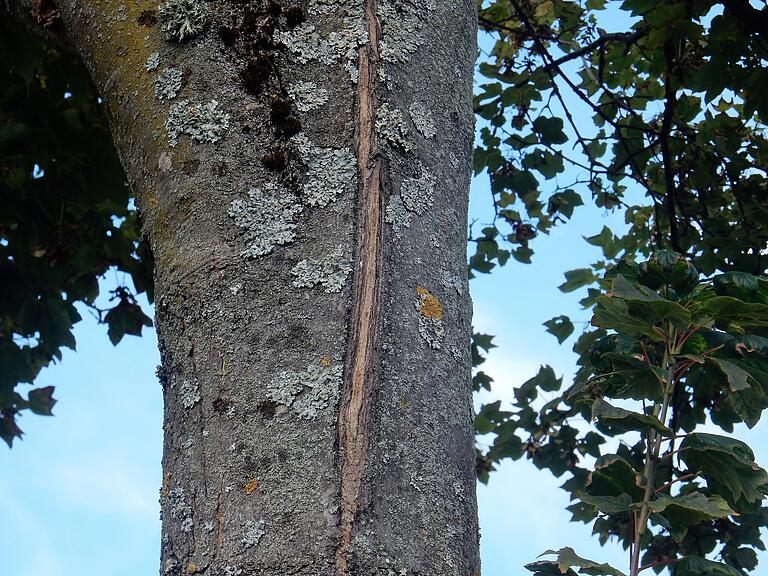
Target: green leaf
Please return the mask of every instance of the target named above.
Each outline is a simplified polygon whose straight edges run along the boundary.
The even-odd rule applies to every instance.
[[[559,286],[560,291],[568,293],[593,283],[598,280],[598,278],[591,269],[576,269],[565,272],[566,283],[565,282]]]
[[[549,200],[547,209],[549,214],[559,213],[570,219],[572,216],[576,207],[584,205],[584,203],[580,195],[572,189],[567,189],[567,190],[553,194]]]
[[[695,315],[712,318],[718,327],[728,331],[742,332],[747,328],[759,328],[768,327],[768,305],[747,302],[728,296],[717,296],[698,301],[693,301],[691,310]]]
[[[665,336],[654,328],[654,323],[632,311],[628,302],[619,298],[606,296],[597,298],[592,321],[592,325],[606,329],[611,329],[621,334],[636,337],[645,336],[654,341],[661,342]]]
[[[584,238],[590,245],[601,247],[603,254],[606,258],[614,259],[621,249],[619,238],[615,236],[607,226],[604,226],[600,234]]]
[[[648,504],[650,509],[653,513],[661,514],[666,521],[673,537],[679,542],[684,539],[689,527],[699,524],[703,521],[724,518],[735,513],[724,499],[717,495],[707,496],[698,492],[692,492],[679,496],[660,495]],[[636,507],[642,506],[639,502]]]
[[[704,558],[694,556],[690,556],[682,559],[675,564],[675,576],[743,576],[741,572],[728,565],[708,560]]]
[[[565,571],[561,571],[557,562],[551,561],[539,561],[527,564],[526,563],[525,568],[530,571],[536,576],[578,576],[576,572],[569,568]]]
[[[595,507],[603,514],[615,515],[629,512],[632,508],[632,499],[625,493],[618,496],[595,496],[582,492],[577,492],[575,495],[585,503]]]
[[[624,573],[614,568],[607,564],[598,564],[597,562],[583,558],[577,555],[573,549],[568,546],[556,551],[552,550],[545,551],[542,555],[557,555],[556,562],[561,574],[566,574],[568,570],[574,567],[579,568],[579,573],[594,576],[625,576]]]
[[[679,455],[690,471],[699,473],[706,479],[708,487],[716,494],[720,495],[733,507],[737,509],[749,508],[758,504],[768,493],[768,473],[754,462],[754,454],[747,444],[731,437],[702,433],[688,434],[681,444]]]
[[[758,278],[751,274],[744,272],[728,272],[713,277],[713,285],[717,294],[723,296],[730,296],[742,299],[748,299],[753,295],[757,293],[760,286]]]
[[[690,312],[678,303],[661,297],[658,293],[644,286],[630,282],[622,275],[618,275],[613,279],[611,291],[605,296],[619,298],[627,301],[630,305],[628,309],[631,314],[637,317],[643,318],[649,323],[656,326],[661,326],[664,322],[668,322],[677,327],[683,329],[687,328],[692,322],[692,317]]]
[[[598,398],[592,405],[592,418],[608,421],[608,428],[611,432],[618,433],[624,433],[630,431],[645,431],[650,428],[664,436],[669,437],[675,436],[673,431],[666,426],[656,417],[633,412],[614,406],[603,400]]]
[[[28,399],[29,407],[35,414],[52,416],[52,409],[56,401],[52,396],[54,392],[54,387],[51,386],[31,390],[28,394]]]
[[[562,378],[558,378],[550,365],[541,366],[537,375],[515,388],[514,392],[516,399],[520,402],[528,403],[534,400],[538,397],[539,390],[547,392],[553,392],[560,389],[562,382]]]
[[[726,377],[731,391],[736,392],[749,389],[751,385],[749,381],[754,379],[750,373],[732,362],[723,359],[715,358],[710,358],[709,361],[719,368]]]
[[[639,284],[635,284],[631,282],[624,276],[620,274],[612,280],[610,295],[624,299],[639,302],[659,302],[664,300],[657,292]]]
[[[591,496],[612,496],[616,497],[627,494],[632,502],[642,500],[644,492],[641,486],[641,476],[627,460],[615,454],[610,454],[601,457],[596,461],[594,471],[589,474],[585,486],[586,492]]]
[[[554,335],[557,339],[559,344],[562,344],[574,331],[574,326],[568,316],[562,315],[551,319],[543,324],[547,329],[546,331]]]
[[[563,130],[564,124],[562,118],[551,118],[540,116],[533,121],[532,126],[541,139],[542,144],[548,145],[565,143],[568,139]]]

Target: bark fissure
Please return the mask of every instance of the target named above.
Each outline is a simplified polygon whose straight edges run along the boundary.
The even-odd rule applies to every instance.
[[[340,540],[336,555],[336,576],[349,576],[348,555],[361,496],[368,441],[369,412],[380,324],[380,294],[383,224],[381,178],[381,159],[378,153],[375,132],[375,84],[378,73],[380,26],[377,15],[377,0],[366,0],[364,5],[365,19],[369,42],[358,51],[359,77],[357,92],[355,146],[361,181],[358,204],[357,252],[354,286],[353,307],[350,323],[350,335],[347,352],[343,399],[339,414],[338,433],[341,456],[340,485]]]

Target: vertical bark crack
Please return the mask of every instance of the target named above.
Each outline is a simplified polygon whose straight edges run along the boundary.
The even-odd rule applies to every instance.
[[[355,144],[361,183],[358,200],[357,247],[353,303],[345,371],[344,394],[339,416],[338,428],[339,444],[342,456],[340,476],[340,540],[336,555],[336,576],[350,576],[348,555],[360,502],[368,441],[369,410],[380,326],[380,285],[382,254],[382,216],[381,161],[378,154],[375,131],[375,84],[378,73],[380,29],[377,13],[377,0],[364,0],[364,13],[369,42],[358,51],[359,77],[357,91]]]

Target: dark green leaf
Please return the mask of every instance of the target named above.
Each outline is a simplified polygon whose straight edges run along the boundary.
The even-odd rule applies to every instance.
[[[669,437],[674,435],[673,431],[666,426],[654,416],[641,414],[626,410],[612,405],[601,399],[596,399],[592,406],[592,415],[593,419],[598,419],[607,421],[608,429],[616,433],[622,433],[630,431],[636,431],[645,432],[649,429],[652,429],[664,436]]]
[[[53,397],[54,390],[54,386],[40,388],[31,390],[28,394],[28,398],[29,408],[35,413],[41,415],[52,415],[52,409],[56,401]]]
[[[561,345],[574,331],[574,327],[571,321],[567,316],[562,315],[545,322],[543,325],[547,327],[547,331],[555,336]]]
[[[680,457],[691,472],[698,472],[706,479],[708,487],[716,494],[720,495],[733,507],[737,509],[748,508],[759,503],[768,493],[768,473],[755,463],[753,451],[745,443],[730,437],[701,433],[687,435],[680,447]]]
[[[614,568],[607,564],[598,564],[597,562],[583,558],[577,555],[571,547],[566,547],[556,551],[552,550],[545,551],[542,555],[557,555],[556,562],[561,574],[566,574],[569,569],[576,566],[579,570],[579,573],[595,576],[625,576],[624,573]]]

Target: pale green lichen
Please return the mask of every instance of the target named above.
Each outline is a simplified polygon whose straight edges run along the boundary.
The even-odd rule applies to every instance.
[[[421,216],[426,213],[433,204],[434,200],[434,190],[436,183],[436,178],[422,167],[422,174],[417,178],[406,178],[401,185],[400,194],[404,205],[407,210]]]
[[[353,13],[359,13],[362,8],[362,0],[310,0],[308,11],[310,14],[317,15],[329,14],[343,8]]]
[[[447,270],[442,270],[441,273],[441,285],[447,289],[455,289],[458,295],[464,295],[464,283],[459,277]]]
[[[188,135],[193,141],[214,143],[220,140],[229,128],[229,114],[220,109],[217,101],[213,100],[205,104],[194,104],[187,100],[173,103],[165,126],[169,136],[169,144],[173,147],[177,146],[181,135]]]
[[[152,52],[148,58],[145,64],[145,69],[148,71],[152,71],[158,68],[160,60],[159,52]]]
[[[287,89],[289,95],[293,100],[298,110],[302,112],[308,112],[317,109],[329,101],[329,94],[328,90],[319,87],[313,82],[305,82],[301,81],[296,83],[289,85]]]
[[[204,29],[206,18],[206,9],[204,4],[198,0],[167,0],[158,7],[158,15],[161,25],[161,29],[168,40],[182,41],[196,35]]]
[[[401,237],[405,229],[410,227],[413,215],[424,215],[434,203],[434,189],[437,181],[434,176],[421,166],[421,175],[417,178],[407,178],[402,182],[399,193],[391,195],[385,211],[385,222],[392,224],[396,237]]]
[[[332,365],[329,360],[325,359],[319,363],[309,365],[306,370],[298,372],[292,371],[282,371],[267,384],[267,395],[269,399],[287,408],[291,408],[301,418],[313,420],[325,409],[335,406],[339,400],[342,382],[342,365]]]
[[[297,287],[312,287],[321,285],[327,293],[337,293],[341,291],[352,268],[351,263],[344,255],[344,246],[339,246],[330,254],[320,261],[314,260],[304,260],[298,263],[290,272],[296,277],[292,284]]]
[[[183,532],[190,532],[193,525],[192,512],[192,508],[187,502],[185,496],[184,488],[176,488],[169,491],[167,497],[167,509],[170,513],[173,519],[180,522],[180,527]]]
[[[436,0],[425,0],[415,3],[410,0],[382,0],[379,4],[377,9],[378,15],[382,23],[383,36],[380,51],[381,57],[384,61],[406,63],[409,57],[419,49],[425,42],[425,36],[421,28],[426,12],[436,10]]]
[[[316,61],[328,65],[332,64],[338,59],[338,55],[326,38],[321,35],[313,24],[306,22],[293,30],[276,30],[274,34],[274,40],[293,54],[299,63],[305,64],[311,61]]]
[[[179,396],[183,406],[187,409],[191,408],[201,400],[201,396],[197,380],[188,378],[183,381]]]
[[[163,576],[173,576],[179,573],[180,569],[178,562],[175,558],[170,558],[165,561],[163,572]]]
[[[182,71],[177,68],[169,67],[160,72],[154,82],[154,90],[157,99],[162,101],[174,98],[177,94],[181,87],[182,81]]]
[[[377,134],[391,144],[399,147],[406,151],[410,151],[410,145],[408,141],[408,126],[403,112],[396,108],[391,108],[388,103],[383,103],[379,108],[376,114],[376,120],[375,124]]]
[[[245,230],[245,238],[249,247],[240,254],[249,257],[263,256],[273,251],[276,246],[286,244],[294,240],[296,227],[295,219],[302,210],[302,206],[298,203],[291,192],[284,190],[279,190],[274,183],[270,182],[265,185],[263,190],[258,188],[253,188],[249,190],[247,198],[234,200],[228,210],[228,214],[234,219],[237,226]]]
[[[357,78],[357,69],[355,65],[357,54],[357,49],[367,43],[368,37],[362,11],[358,9],[359,14],[355,17],[348,17],[339,31],[334,31],[327,35],[320,34],[314,24],[306,23],[292,30],[276,30],[274,34],[274,40],[292,53],[298,62],[304,64],[314,61],[327,65],[331,65],[342,59],[346,68],[355,82]]]
[[[262,519],[256,521],[247,521],[245,525],[244,535],[241,541],[246,548],[257,546],[266,531],[266,522]]]
[[[411,104],[409,108],[409,113],[416,129],[426,138],[429,139],[436,137],[437,132],[432,114],[428,107],[424,103],[416,101]]]
[[[305,135],[301,134],[292,137],[292,142],[296,145],[299,156],[307,168],[307,180],[303,188],[303,201],[310,206],[324,207],[334,201],[341,193],[352,185],[357,172],[356,159],[349,149],[342,149],[318,147],[311,143]]]
[[[399,194],[394,194],[390,196],[385,212],[385,222],[391,224],[397,237],[401,237],[405,229],[410,227],[412,215],[405,207]]]
[[[419,333],[423,340],[425,340],[431,348],[438,350],[442,349],[443,342],[445,334],[444,327],[442,321],[432,318],[421,316],[419,318]]]

